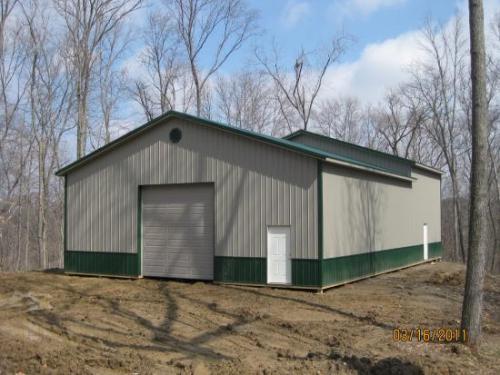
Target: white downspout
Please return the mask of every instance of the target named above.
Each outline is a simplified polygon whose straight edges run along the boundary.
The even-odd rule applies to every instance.
[[[428,227],[426,223],[424,223],[423,228],[423,256],[424,260],[428,260]]]

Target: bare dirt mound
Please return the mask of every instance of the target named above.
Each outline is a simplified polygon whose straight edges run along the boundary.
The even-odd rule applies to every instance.
[[[429,279],[429,282],[436,285],[458,286],[462,285],[463,286],[465,282],[465,273],[461,270],[450,272],[443,272],[440,270],[436,270],[438,271],[434,271]]]
[[[131,280],[68,276],[48,273],[0,274],[0,373],[50,374],[61,373],[94,374],[149,373],[211,374],[331,373],[350,374],[500,374],[500,280],[488,276],[485,289],[484,336],[481,354],[476,357],[462,344],[394,340],[394,330],[422,328],[458,328],[462,301],[463,267],[449,262],[424,265],[384,275],[330,290],[322,294],[300,291],[149,279]]]

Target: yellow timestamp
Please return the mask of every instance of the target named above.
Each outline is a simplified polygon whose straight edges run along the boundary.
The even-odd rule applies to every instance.
[[[419,327],[417,328],[395,328],[393,331],[393,340],[400,342],[439,342],[443,343],[458,342],[466,342],[468,337],[466,329],[452,328],[423,328]]]

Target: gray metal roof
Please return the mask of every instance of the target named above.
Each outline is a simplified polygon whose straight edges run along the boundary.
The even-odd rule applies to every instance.
[[[348,158],[357,162],[363,162],[402,176],[410,177],[412,167],[417,167],[426,169],[429,171],[440,175],[442,172],[434,168],[417,163],[411,159],[405,158],[381,151],[365,147],[309,131],[303,130],[298,130],[282,138],[290,140],[300,144],[307,145],[316,149],[320,149],[326,152],[331,152]]]

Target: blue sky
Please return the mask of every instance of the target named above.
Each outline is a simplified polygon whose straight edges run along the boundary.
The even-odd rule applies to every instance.
[[[448,20],[456,10],[456,0],[406,0],[372,1],[312,0],[282,0],[280,1],[255,1],[251,3],[261,11],[263,26],[270,34],[274,34],[286,50],[293,50],[295,46],[300,45],[308,46],[311,42],[319,43],[330,38],[335,33],[342,30],[355,38],[355,43],[347,53],[346,60],[357,58],[365,45],[371,43],[380,42],[386,39],[395,37],[405,32],[420,28],[426,16],[430,15],[442,20]],[[363,3],[375,5],[363,7]]]
[[[431,17],[438,22],[447,23],[461,10],[466,9],[466,0],[247,0],[248,6],[258,11],[260,35],[231,57],[221,68],[219,73],[228,74],[245,69],[249,63],[255,64],[254,51],[256,47],[265,52],[271,48],[273,41],[278,46],[283,65],[292,67],[297,52],[303,47],[307,52],[327,44],[331,38],[341,32],[353,38],[352,42],[340,61],[329,69],[324,86],[320,95],[324,97],[339,94],[359,97],[364,102],[378,102],[387,90],[404,80],[407,68],[419,55],[418,39],[421,28],[427,17]],[[151,0],[150,5],[136,14],[135,20],[139,25],[143,23],[148,13],[162,6],[161,0]],[[136,54],[126,61],[132,74],[140,75],[143,69]],[[141,50],[139,35],[137,35],[136,52]],[[491,3],[496,5],[500,0],[485,0],[486,6]]]
[[[284,64],[292,68],[295,56],[302,46],[307,51],[328,43],[340,30],[353,38],[353,42],[340,61],[333,65],[327,70],[319,96],[318,101],[344,96],[356,97],[364,105],[376,104],[383,99],[389,90],[396,87],[408,78],[411,64],[422,58],[421,29],[427,17],[444,24],[449,24],[458,13],[464,18],[464,28],[467,33],[467,0],[247,0],[248,5],[260,13],[258,23],[262,31],[260,36],[230,58],[220,70],[220,74],[228,74],[248,68],[247,64],[255,61],[253,52],[256,46],[265,51],[269,50],[274,40],[279,47]],[[122,63],[127,69],[130,81],[142,77],[145,68],[140,60],[142,47],[141,32],[133,33],[133,41],[129,52]],[[136,103],[127,101],[121,110],[122,116],[116,120],[118,135],[139,125],[143,120],[143,113]],[[162,0],[150,0],[149,5],[134,14],[131,21],[134,30],[140,30],[147,18],[147,14],[162,6]],[[500,12],[500,0],[484,0],[487,27],[493,15]]]
[[[294,58],[300,49],[311,50],[325,44],[340,31],[352,37],[353,41],[344,56],[327,70],[318,99],[319,101],[342,96],[356,97],[365,105],[377,104],[388,92],[409,78],[410,65],[424,58],[422,47],[422,28],[427,18],[431,17],[435,21],[447,26],[459,14],[463,19],[464,32],[468,33],[467,10],[467,0],[247,0],[248,5],[259,12],[260,16],[258,22],[262,34],[230,58],[220,70],[219,74],[228,74],[248,68],[248,63],[255,63],[254,50],[256,46],[263,51],[270,50],[273,40],[279,48],[284,66],[293,67]],[[487,27],[493,15],[500,12],[500,0],[484,0]],[[131,77],[140,76],[144,68],[135,54],[124,64],[130,68]],[[161,0],[151,0],[152,7],[137,13],[135,19],[139,24],[144,20],[147,13],[162,5]],[[137,107],[131,106],[130,111],[141,114]],[[136,52],[140,52],[141,46],[137,45]]]
[[[410,31],[418,30],[426,18],[430,16],[439,21],[445,22],[455,14],[460,3],[456,0],[276,0],[270,1],[255,0],[249,1],[249,5],[260,12],[259,23],[263,31],[263,37],[259,39],[260,43],[269,43],[274,38],[280,47],[286,60],[292,59],[297,50],[302,46],[307,50],[327,42],[332,36],[341,31],[353,37],[353,42],[342,59],[347,62],[358,59],[364,48],[370,44],[382,42],[387,39],[393,38]],[[224,70],[229,71],[240,68],[249,47],[225,66]]]

